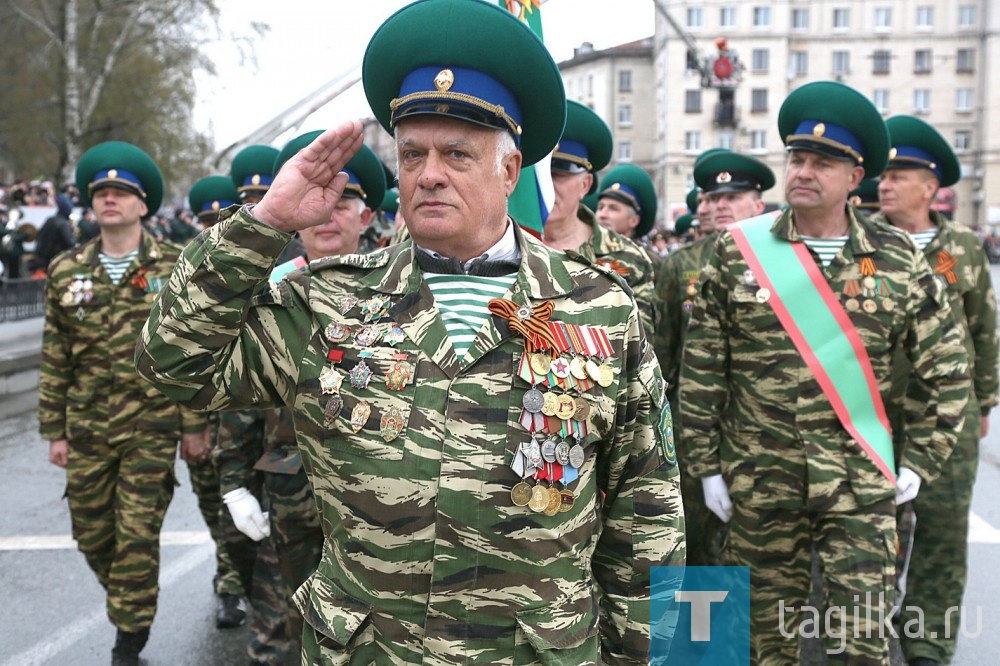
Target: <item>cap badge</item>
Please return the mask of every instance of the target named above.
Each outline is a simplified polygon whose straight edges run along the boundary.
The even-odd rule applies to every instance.
[[[897,155],[897,149],[894,147],[892,147],[889,152],[888,157],[891,160],[895,159]]]
[[[820,122],[815,125],[812,131],[813,135],[819,137],[824,136],[826,128],[824,123]]]
[[[251,184],[254,185],[259,185],[261,181],[261,176],[258,174],[254,174],[251,178]]]
[[[214,211],[219,211],[221,207],[220,202],[217,200],[212,202],[211,206],[211,210]]]
[[[445,69],[440,71],[434,79],[434,83],[437,90],[442,92],[450,90],[454,82],[454,73],[449,69]]]
[[[716,177],[716,182],[721,184],[728,183],[732,181],[732,177],[730,173],[725,171],[719,173]]]
[[[113,179],[117,178],[118,174],[117,170],[115,169],[109,169],[108,172],[108,178]]]

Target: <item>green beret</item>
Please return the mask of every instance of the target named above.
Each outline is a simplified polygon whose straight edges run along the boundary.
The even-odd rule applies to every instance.
[[[234,156],[231,166],[231,178],[239,194],[244,197],[246,193],[262,194],[266,192],[273,180],[275,161],[279,152],[276,148],[266,145],[250,145],[243,149]]]
[[[698,196],[701,191],[699,187],[695,187],[688,191],[686,198],[686,203],[689,213],[696,213],[698,206]]]
[[[693,214],[689,213],[686,213],[679,216],[674,223],[674,234],[678,236],[686,235],[690,229],[695,218]]]
[[[934,127],[916,117],[904,115],[890,117],[885,121],[890,137],[890,147],[886,169],[921,168],[928,169],[934,173],[941,186],[949,186],[957,182],[961,177],[961,169],[959,161],[953,149]]]
[[[231,177],[219,175],[212,175],[199,180],[194,184],[189,192],[188,197],[190,208],[200,220],[217,220],[220,211],[238,202],[240,195]]]
[[[374,34],[363,57],[362,76],[365,93],[375,117],[391,135],[398,120],[413,115],[443,115],[509,131],[517,140],[523,156],[523,166],[530,166],[550,153],[564,131],[566,102],[561,73],[542,41],[528,27],[497,3],[465,0],[420,0],[407,5],[388,18]]]
[[[386,189],[386,177],[383,163],[367,145],[362,144],[359,150],[348,162],[343,169],[349,176],[349,181],[344,191],[344,196],[354,196],[363,199],[367,207],[375,210],[381,205]],[[324,130],[315,130],[300,135],[290,140],[280,151],[274,165],[274,174],[278,173],[285,162],[321,135]]]
[[[606,123],[590,108],[576,101],[567,100],[566,124],[561,138],[552,155],[551,169],[580,173],[587,172],[595,175],[588,193],[596,192],[598,181],[596,173],[607,165],[611,158],[613,146],[613,137]]]
[[[880,178],[875,177],[862,180],[858,187],[853,190],[849,193],[849,203],[867,213],[877,212],[880,208],[878,189]]]
[[[720,151],[696,161],[694,169],[694,180],[704,193],[718,193],[752,191],[762,192],[771,189],[775,183],[775,177],[771,169],[764,163],[752,157],[731,151]]]
[[[715,148],[707,149],[699,154],[695,159],[695,166],[702,160],[706,158],[716,154],[721,153],[732,152],[728,149],[717,147]]]
[[[869,99],[853,88],[835,81],[819,81],[802,85],[787,96],[778,112],[778,129],[783,142],[789,150],[806,150],[853,161],[864,168],[865,176],[869,178],[881,175],[886,163],[889,147],[889,135],[881,115]]]
[[[611,197],[629,205],[639,214],[640,221],[633,233],[634,237],[639,238],[648,233],[652,228],[656,219],[657,203],[657,196],[650,176],[641,168],[633,164],[621,164],[610,170],[602,179],[602,189],[598,198]]]
[[[159,210],[162,202],[164,186],[162,175],[156,164],[148,154],[139,148],[129,143],[118,141],[109,141],[97,145],[86,151],[77,164],[76,173],[76,184],[84,204],[91,207],[91,197],[94,191],[104,187],[114,187],[138,195],[145,201],[148,211],[143,219],[149,218]]]

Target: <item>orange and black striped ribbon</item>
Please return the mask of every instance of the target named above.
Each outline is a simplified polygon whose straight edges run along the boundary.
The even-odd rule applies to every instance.
[[[937,255],[937,264],[935,268],[936,272],[944,276],[948,283],[954,285],[957,281],[957,277],[953,270],[957,265],[957,259],[944,250],[940,250]]]
[[[509,300],[498,298],[489,300],[488,307],[490,312],[507,320],[510,330],[521,335],[525,341],[525,351],[529,354],[539,350],[549,350],[551,355],[555,350],[556,342],[546,323],[554,310],[554,305],[550,300],[533,307],[521,306]]]

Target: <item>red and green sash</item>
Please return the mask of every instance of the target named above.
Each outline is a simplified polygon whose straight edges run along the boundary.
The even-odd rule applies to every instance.
[[[858,332],[803,242],[791,243],[776,237],[770,230],[775,218],[770,214],[764,214],[728,228],[760,287],[770,290],[768,302],[822,388],[842,425],[867,453],[882,474],[895,486],[895,471],[891,430],[869,357]],[[816,307],[821,302],[827,307]]]

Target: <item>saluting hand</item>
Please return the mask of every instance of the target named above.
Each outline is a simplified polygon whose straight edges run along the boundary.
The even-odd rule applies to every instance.
[[[336,204],[339,200],[348,181],[348,176],[342,170],[363,143],[362,123],[355,120],[326,131],[288,160],[282,167],[263,198],[253,209],[252,214],[255,218],[277,229],[289,233],[328,222]]]

